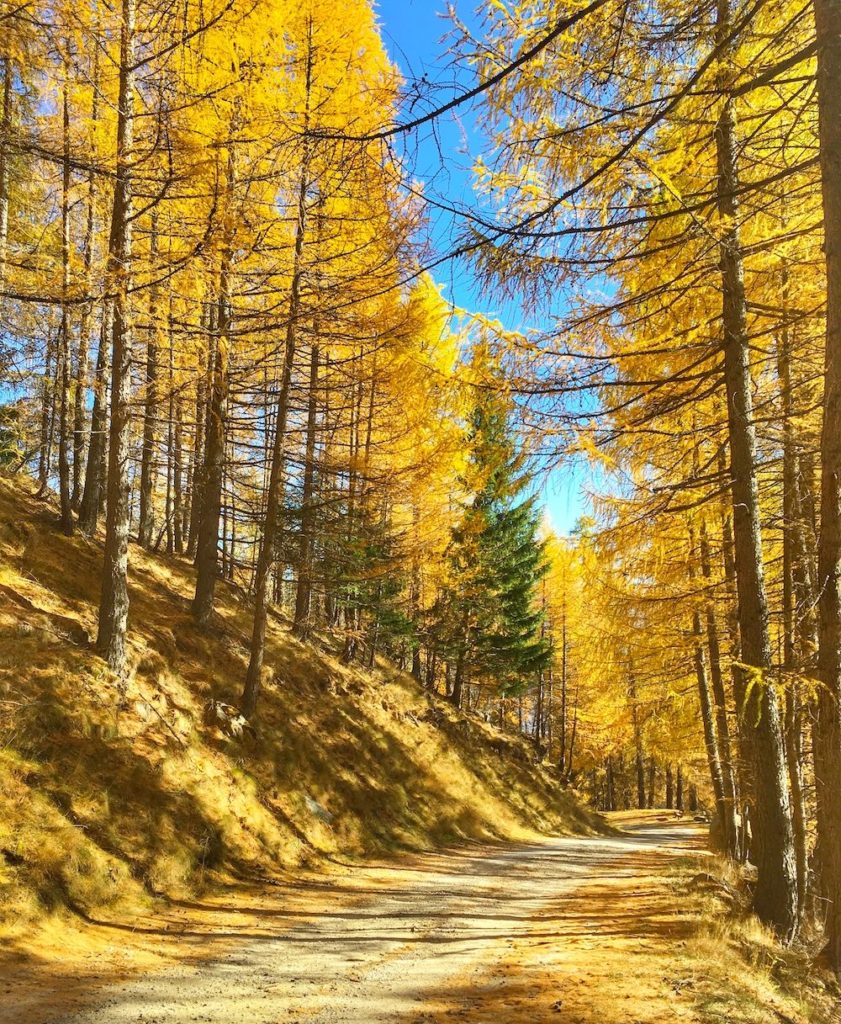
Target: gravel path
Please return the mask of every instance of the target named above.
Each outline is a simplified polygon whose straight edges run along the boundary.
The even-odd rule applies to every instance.
[[[80,1011],[57,1013],[29,1024],[184,1024],[372,1024],[379,1021],[409,1024],[453,1020],[492,1020],[472,1013],[479,1004],[474,989],[502,984],[502,963],[513,947],[542,947],[563,941],[565,903],[583,888],[601,883],[630,888],[641,878],[666,870],[671,858],[697,846],[698,827],[665,821],[636,826],[625,835],[608,838],[562,837],[529,844],[452,851],[358,869],[347,882],[325,881],[319,905],[299,916],[285,912],[281,890],[275,920],[271,909],[255,908],[253,938],[241,938],[215,958],[181,965],[92,993],[90,1006]],[[505,1024],[531,1024],[536,1018],[534,1005],[506,1012]],[[599,922],[594,919],[591,930],[598,942]]]

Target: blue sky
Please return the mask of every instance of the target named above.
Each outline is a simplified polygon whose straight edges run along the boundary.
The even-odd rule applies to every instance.
[[[377,0],[376,4],[385,45],[409,84],[425,77],[432,86],[421,85],[426,96],[419,97],[414,107],[403,112],[404,121],[439,105],[475,83],[469,74],[453,68],[445,37],[452,25],[442,14],[446,7],[445,0]],[[434,131],[424,128],[407,142],[411,166],[416,177],[424,182],[426,195],[453,203],[475,204],[470,169],[481,148],[481,140],[473,130],[469,112],[461,109],[435,122]],[[551,523],[558,533],[568,533],[581,515],[590,511],[586,495],[587,471],[581,464],[556,467],[548,474],[543,489],[543,500]],[[482,296],[465,261],[451,261],[435,270],[436,280],[445,287],[445,295],[458,307],[498,317],[510,329],[526,328],[516,304],[497,304],[492,297]],[[446,216],[436,217],[432,236],[439,252],[448,252],[459,225]],[[476,32],[480,26],[472,4],[457,3],[458,16]]]

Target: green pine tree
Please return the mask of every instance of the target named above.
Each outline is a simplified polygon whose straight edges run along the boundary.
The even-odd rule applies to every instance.
[[[503,403],[486,398],[472,413],[469,434],[471,453],[469,476],[480,483],[471,502],[465,507],[461,522],[454,531],[449,555],[452,567],[452,586],[440,604],[440,621],[436,630],[443,652],[456,666],[453,702],[460,703],[463,683],[467,679],[493,684],[502,695],[516,693],[530,684],[541,670],[548,667],[552,654],[550,641],[542,635],[543,615],[536,600],[538,584],[548,569],[543,543],[538,539],[539,515],[534,497],[527,494],[530,481],[508,423]]]

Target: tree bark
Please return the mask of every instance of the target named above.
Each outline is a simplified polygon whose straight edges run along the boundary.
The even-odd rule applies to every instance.
[[[195,559],[203,502],[203,486],[205,435],[205,429],[207,414],[206,374],[201,373],[196,385],[195,419],[194,440],[189,492],[190,510],[188,524],[187,556],[191,559]]]
[[[715,717],[715,723],[726,813],[725,827],[729,853],[735,860],[741,857],[739,830],[737,824],[738,793],[737,776],[733,761],[733,745],[731,741],[727,697],[721,664],[721,651],[714,598],[708,593],[705,600],[705,623]],[[702,575],[707,589],[712,585],[712,567],[706,521],[702,518],[700,530],[700,555]]]
[[[818,557],[819,609],[819,674],[823,684],[818,693],[814,740],[820,887],[826,903],[826,928],[829,958],[834,970],[841,976],[841,778],[841,0],[814,0],[818,50],[818,91],[820,162],[823,195],[824,237],[827,277],[827,305],[823,423],[821,446],[821,522]]]
[[[139,504],[138,542],[143,548],[150,549],[152,545],[154,526],[154,495],[156,472],[157,431],[159,415],[159,406],[157,304],[157,287],[150,291],[149,311],[149,327],[147,333],[144,416],[141,461]],[[153,214],[150,257],[154,268],[157,251],[157,232],[156,219]]]
[[[453,680],[453,684],[451,692],[449,696],[450,701],[455,708],[460,708],[461,706],[464,681],[465,657],[465,651],[463,647],[458,652]]]
[[[567,733],[568,674],[567,646],[566,593],[564,592],[562,599],[561,648],[561,681],[560,704],[559,741],[559,754],[558,759],[559,771],[562,777],[566,777]]]
[[[96,174],[92,170],[88,177],[88,190],[85,234],[83,246],[83,268],[85,287],[87,295],[81,313],[75,380],[73,444],[73,482],[72,505],[76,511],[80,511],[83,491],[83,465],[85,458],[85,438],[86,404],[89,368],[89,355],[93,314],[93,303],[90,297],[93,287],[92,275],[93,255],[96,221]],[[94,130],[98,120],[100,81],[99,48],[95,46],[93,59],[91,124]]]
[[[641,724],[639,720],[639,712],[635,677],[632,667],[629,674],[629,688],[631,703],[634,744],[637,796],[637,807],[643,810],[646,806],[645,776],[644,767],[644,756]]]
[[[742,715],[751,724],[756,798],[755,837],[757,873],[754,907],[761,920],[775,928],[784,940],[790,941],[796,933],[798,919],[796,869],[790,799],[778,696],[770,675],[771,661],[767,597],[765,590],[756,465],[756,447],[743,269],[738,224],[738,188],[735,107],[729,88],[731,52],[725,42],[732,34],[730,0],[718,0],[716,41],[725,51],[721,54],[723,103],[715,132],[718,171],[717,204],[722,223],[720,261],[723,301],[723,342],[729,430],[736,572],[739,605],[739,626],[743,664],[735,668],[743,677],[747,703]]]
[[[577,733],[578,721],[579,691],[578,684],[576,687],[573,702],[572,722],[569,737],[567,757],[567,766],[564,775],[565,784],[571,782],[574,776],[573,762]]]
[[[62,174],[61,226],[62,270],[62,300],[60,338],[58,354],[59,368],[57,379],[60,390],[59,402],[58,453],[59,487],[62,531],[68,536],[73,536],[74,530],[70,452],[71,444],[70,423],[71,393],[71,350],[70,299],[71,270],[70,205],[71,199],[70,120],[68,86],[66,80],[62,92],[63,149]],[[69,72],[65,66],[65,76]]]
[[[129,305],[129,292],[132,250],[132,161],[135,76],[135,0],[122,0],[122,12],[117,130],[117,159],[109,250],[109,270],[106,279],[114,284],[111,386],[105,550],[97,646],[112,670],[119,675],[124,675],[126,664],[125,644],[129,601],[127,581],[130,510],[129,469],[132,340]]]
[[[2,62],[3,77],[2,86],[2,112],[0,116],[0,285],[5,284],[8,247],[8,240],[10,197],[9,148],[12,123],[12,103],[14,68],[10,57],[3,57]]]
[[[195,560],[197,571],[196,585],[192,608],[193,616],[198,625],[205,627],[209,624],[213,612],[216,584],[219,573],[218,561],[219,531],[222,503],[227,409],[229,385],[228,374],[229,348],[229,256],[225,254],[221,270],[216,327],[214,367],[210,387],[210,398],[207,408],[201,493],[201,504]]]
[[[231,314],[230,281],[233,239],[230,228],[227,232],[221,258],[218,295],[216,308],[214,357],[206,424],[201,493],[201,504],[195,560],[197,572],[195,592],[192,607],[193,616],[198,625],[205,627],[210,623],[214,605],[216,583],[219,575],[218,558],[220,518],[222,506],[227,427],[227,411],[229,388],[229,357]],[[226,173],[227,204],[232,205],[236,180],[234,142],[235,124],[232,122]]]
[[[606,810],[611,811],[615,811],[617,807],[615,791],[615,782],[613,764],[613,758],[609,755],[607,759],[606,770]]]
[[[78,525],[82,533],[89,537],[95,533],[99,517],[104,478],[107,420],[107,409],[106,380],[108,369],[108,339],[111,332],[111,306],[107,301],[102,311],[97,356],[94,377],[94,391],[84,485],[78,519]]]
[[[318,398],[319,346],[314,339],[310,352],[307,417],[301,516],[301,530],[299,540],[299,571],[297,585],[293,630],[300,637],[306,636],[309,626],[312,588],[315,512],[314,504],[315,454],[317,426]]]
[[[799,489],[799,461],[794,434],[794,400],[791,364],[791,333],[787,322],[788,308],[788,270],[784,263],[781,273],[781,293],[783,309],[783,321],[777,346],[777,358],[783,437],[783,591],[782,595],[783,647],[782,669],[785,674],[785,696],[784,733],[791,797],[797,876],[799,910],[802,918],[807,899],[808,857],[806,822],[807,816],[803,775],[802,718],[797,674],[805,669],[798,643],[798,629],[796,625],[798,591],[803,590],[795,580],[805,572],[805,566],[797,566],[798,561],[807,557],[801,537],[802,528]]]
[[[702,637],[703,633],[700,610],[696,609],[693,614],[693,631],[695,639],[695,666],[707,758],[717,813],[725,842],[725,851],[732,856],[732,847],[735,837],[735,821],[731,824],[730,816],[733,812],[732,805],[729,809],[725,797],[723,777],[716,730],[712,691],[710,686]]]
[[[295,362],[298,320],[301,304],[301,288],[304,270],[303,259],[307,225],[310,151],[308,138],[309,112],[313,65],[312,26],[310,21],[305,78],[304,144],[297,200],[297,213],[292,275],[282,375],[278,396],[264,528],[255,569],[255,605],[249,665],[241,699],[242,712],[247,719],[254,714],[261,687],[269,600],[269,583],[281,526],[281,514],[283,506],[286,432],[292,376]]]

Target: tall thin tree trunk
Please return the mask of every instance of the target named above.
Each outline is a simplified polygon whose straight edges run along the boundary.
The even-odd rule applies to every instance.
[[[92,170],[88,177],[86,223],[83,247],[83,275],[86,297],[81,313],[75,378],[73,444],[73,481],[72,504],[77,513],[81,508],[83,480],[83,466],[85,458],[85,439],[86,401],[88,384],[90,340],[93,317],[93,303],[90,297],[93,289],[93,255],[96,221],[96,174]],[[95,47],[93,59],[91,124],[94,131],[98,120],[100,81],[100,62],[99,47]]]
[[[568,670],[567,651],[567,628],[566,595],[565,589],[562,598],[561,649],[561,678],[558,767],[562,778],[566,773],[567,735]]]
[[[201,493],[201,503],[195,561],[197,570],[196,585],[192,608],[194,618],[199,625],[206,626],[210,621],[213,612],[216,582],[218,578],[219,536],[224,474],[225,440],[229,384],[228,373],[229,351],[229,267],[224,255],[220,278],[214,365],[207,411]]]
[[[737,774],[733,763],[733,746],[731,741],[727,699],[721,663],[721,651],[714,599],[708,591],[705,600],[704,614],[715,717],[715,729],[718,745],[718,752],[721,769],[726,819],[723,823],[729,855],[738,860],[742,852],[737,822],[738,804]],[[712,585],[712,565],[706,519],[701,519],[699,549],[702,575],[707,589]]]
[[[708,764],[725,853],[736,860],[739,847],[735,800],[732,776],[728,779],[729,759],[724,755],[720,729],[727,730],[724,690],[718,661],[717,634],[714,627],[714,612],[711,632],[709,601],[707,597],[707,620],[706,637],[709,648],[715,659],[715,668],[711,665],[708,673],[704,647],[705,634],[700,605],[693,610],[693,632],[695,639],[695,664]],[[697,543],[694,527],[690,526],[690,556],[688,560],[690,582],[696,583],[695,560],[700,560],[704,581],[710,577],[706,570],[709,559],[705,524],[702,519],[701,544]],[[693,453],[694,471],[699,471],[699,454],[697,446]],[[719,678],[716,685],[711,681],[717,670]]]
[[[109,272],[106,279],[114,286],[111,389],[105,550],[97,645],[112,670],[120,675],[124,674],[126,662],[125,644],[129,601],[127,582],[130,508],[129,475],[132,340],[129,305],[132,246],[132,168],[135,42],[135,0],[122,0],[122,13],[117,131],[117,159],[109,250]]]
[[[564,781],[568,783],[572,781],[574,776],[574,765],[573,761],[577,734],[578,722],[579,696],[579,685],[577,684],[575,689],[573,701],[572,722],[569,737],[567,759],[567,766],[564,775]]]
[[[174,378],[174,329],[171,304],[170,306],[169,329],[169,356],[170,360],[169,373],[169,415],[172,422],[173,440],[172,463],[173,461],[172,503],[174,552],[181,556],[184,552],[183,528],[184,524],[183,479],[183,419],[181,390],[176,388]]]
[[[827,276],[827,305],[823,428],[821,446],[821,525],[819,543],[819,609],[820,623],[819,672],[823,684],[818,695],[814,739],[820,885],[827,909],[826,924],[829,959],[835,971],[841,976],[841,778],[841,0],[814,0],[818,48],[818,90],[820,161],[823,194],[824,236]]]
[[[100,513],[104,479],[107,420],[107,385],[109,337],[112,331],[111,304],[107,299],[102,310],[96,363],[94,377],[94,389],[90,431],[83,491],[78,520],[79,529],[89,538],[95,533]]]
[[[617,810],[617,805],[615,791],[615,781],[612,755],[608,755],[606,767],[606,810],[613,811]]]
[[[10,194],[9,143],[11,138],[12,118],[12,102],[14,69],[11,58],[7,56],[2,58],[2,108],[0,114],[0,287],[5,283],[8,242]]]
[[[264,528],[255,569],[255,607],[249,664],[241,700],[242,713],[247,717],[254,715],[261,686],[268,612],[270,576],[281,526],[281,512],[283,507],[286,431],[292,377],[295,361],[298,321],[301,305],[301,289],[304,267],[303,258],[307,225],[310,151],[308,137],[310,100],[313,64],[312,23],[310,19],[305,78],[304,145],[297,199],[297,214],[292,275],[282,375],[278,396]]]
[[[154,496],[157,454],[157,431],[159,415],[158,346],[158,298],[157,287],[152,287],[149,300],[149,327],[147,333],[143,439],[141,457],[139,504],[138,542],[143,548],[151,549],[154,529]],[[157,219],[152,215],[150,257],[154,268],[157,252]]]
[[[726,42],[732,35],[730,0],[717,0],[716,43],[723,48],[721,84],[725,97],[715,132],[718,169],[717,205],[723,224],[720,247],[720,263],[723,297],[724,362],[728,409],[736,570],[743,665],[736,669],[743,675],[749,702],[743,713],[752,726],[755,770],[757,879],[753,905],[762,921],[775,927],[786,941],[794,937],[798,920],[796,866],[789,790],[778,695],[770,677],[771,659],[767,597],[765,590],[756,465],[756,448],[743,270],[736,198],[738,189],[735,105],[729,90],[731,52]]]
[[[195,558],[203,500],[204,451],[205,445],[204,436],[207,414],[206,373],[201,373],[196,384],[195,421],[192,467],[189,491],[190,511],[188,525],[187,556],[191,559]]]
[[[717,813],[725,842],[726,851],[732,855],[731,844],[735,836],[735,821],[731,830],[730,816],[733,808],[728,808],[725,798],[723,778],[716,728],[712,691],[708,677],[703,638],[703,630],[700,611],[696,608],[693,614],[693,632],[695,639],[695,666],[707,758]]]
[[[450,701],[455,708],[461,707],[464,682],[467,642],[467,620],[466,615],[463,624],[463,641],[459,647],[456,662],[452,689],[449,695]]]
[[[55,354],[56,346],[52,336],[52,325],[48,324],[48,328],[44,370],[41,389],[40,440],[39,448],[38,485],[36,496],[40,498],[44,496],[48,488],[52,462],[52,446],[55,406],[55,374],[56,358]]]
[[[308,398],[301,519],[301,530],[299,540],[299,572],[297,584],[293,629],[298,636],[306,636],[309,626],[312,585],[315,513],[314,504],[315,454],[317,426],[318,396],[319,348],[315,339],[311,345],[308,390]]]
[[[227,411],[229,388],[229,351],[231,319],[230,283],[233,237],[229,232],[224,244],[221,259],[216,317],[215,351],[205,431],[204,467],[202,472],[201,505],[196,552],[197,577],[192,609],[194,619],[200,626],[207,627],[212,616],[218,572],[218,554],[227,428]],[[236,179],[234,145],[235,126],[232,122],[226,174],[227,204],[232,204]]]
[[[796,602],[798,587],[795,581],[797,557],[806,555],[798,541],[802,526],[800,513],[798,456],[794,434],[793,385],[791,367],[791,334],[788,322],[788,270],[784,263],[781,273],[781,291],[783,310],[783,322],[777,348],[777,358],[783,433],[783,652],[782,667],[786,675],[784,732],[791,797],[797,876],[799,910],[802,917],[806,905],[808,874],[808,852],[806,826],[806,807],[803,775],[802,718],[796,674],[804,668],[798,653],[796,618]]]
[[[71,197],[70,120],[68,86],[66,80],[62,92],[63,149],[62,176],[61,223],[62,253],[62,301],[60,337],[58,355],[60,369],[57,378],[60,391],[59,400],[58,452],[59,488],[62,531],[71,537],[74,530],[70,452],[71,445],[70,426],[71,388],[71,328],[70,324],[71,244],[70,207]]]
[[[637,805],[638,809],[644,809],[646,805],[644,761],[644,755],[642,737],[642,729],[639,714],[638,699],[635,674],[632,666],[629,673],[629,691],[631,702],[631,706],[633,730],[637,796]]]

